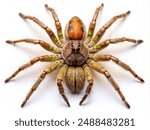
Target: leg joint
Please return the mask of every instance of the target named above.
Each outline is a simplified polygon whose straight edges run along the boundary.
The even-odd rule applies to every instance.
[[[47,75],[45,74],[49,74],[45,71],[42,71],[44,72],[40,75],[40,78],[44,79],[43,78]]]
[[[110,72],[105,71],[104,74],[107,78],[110,78],[112,76],[108,73]]]
[[[111,56],[111,60],[118,64],[119,63],[119,59],[113,56]]]
[[[35,58],[30,61],[30,64],[32,65],[40,60],[40,58],[38,57]]]
[[[62,86],[62,80],[61,79],[57,79],[57,84],[58,86]]]
[[[93,80],[92,79],[87,82],[89,82],[89,86],[93,86]]]
[[[54,34],[50,28],[46,27],[45,29],[50,36],[53,36]]]
[[[93,19],[90,25],[91,28],[93,29],[95,27],[96,23],[97,22]]]
[[[107,46],[112,42],[110,40],[106,40],[105,43],[106,47]]]

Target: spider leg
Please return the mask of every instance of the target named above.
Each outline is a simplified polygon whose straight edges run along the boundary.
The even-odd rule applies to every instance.
[[[64,92],[64,87],[63,89],[62,81],[64,80],[68,67],[68,65],[66,64],[64,64],[59,71],[58,75],[57,76],[57,84],[59,92],[62,97],[67,104],[69,108],[70,106],[70,104],[67,97],[66,96]]]
[[[23,107],[29,99],[33,93],[38,87],[41,82],[42,82],[46,75],[50,73],[56,69],[60,66],[63,65],[64,61],[63,60],[59,60],[59,61],[52,62],[52,64],[45,69],[41,74],[30,90],[26,97],[21,105],[21,107]]]
[[[34,58],[25,64],[20,67],[18,68],[20,69],[18,69],[9,77],[5,80],[5,83],[9,82],[11,79],[15,77],[18,73],[27,68],[31,66],[39,61],[44,62],[50,62],[55,61],[61,59],[61,56],[59,55],[46,55],[42,56]]]
[[[54,9],[49,7],[46,3],[45,5],[45,8],[52,13],[53,18],[55,22],[55,25],[57,29],[57,34],[61,43],[63,44],[64,43],[64,39],[62,31],[62,27],[58,17]]]
[[[144,82],[144,80],[139,76],[134,72],[136,71],[134,71],[130,68],[131,67],[121,61],[117,58],[113,56],[108,54],[104,55],[101,55],[95,54],[92,59],[94,59],[96,61],[110,61],[111,60],[115,63],[119,65],[128,71],[136,78],[142,82]]]
[[[87,44],[90,42],[93,36],[93,34],[95,29],[97,18],[99,13],[102,9],[104,5],[103,2],[95,11],[93,18],[89,26],[88,33],[87,34],[87,38],[86,38],[84,43]]]
[[[96,53],[101,50],[105,48],[110,44],[114,44],[127,41],[130,42],[135,43],[136,44],[141,43],[144,41],[142,40],[137,40],[125,37],[120,38],[110,39],[104,41],[104,42],[98,44],[93,47],[90,48],[90,53]]]
[[[91,47],[92,47],[98,43],[106,31],[114,22],[120,18],[124,18],[125,17],[129,14],[130,14],[130,11],[127,11],[127,12],[120,15],[115,16],[109,21],[100,29],[98,31],[95,36],[92,40],[88,46]]]
[[[22,14],[23,13],[19,13],[19,14],[23,19],[27,19],[31,20],[37,24],[38,25],[45,30],[50,37],[53,42],[57,47],[61,47],[61,43],[60,42],[57,38],[52,30],[47,26],[35,17]]]
[[[88,61],[87,61],[89,66],[96,70],[97,71],[103,74],[104,74],[104,75],[109,81],[114,88],[118,93],[122,100],[125,104],[127,107],[128,108],[130,108],[130,106],[128,102],[126,100],[118,85],[112,77],[107,70],[102,67],[96,62],[94,60],[90,60]]]
[[[89,66],[87,64],[83,65],[83,66],[85,73],[87,79],[89,84],[88,83],[88,87],[87,87],[85,95],[84,95],[79,104],[82,105],[82,104],[88,96],[90,94],[93,84],[93,76]]]
[[[28,43],[37,44],[39,45],[48,51],[52,52],[53,53],[60,54],[61,53],[61,49],[59,48],[54,47],[51,45],[45,42],[45,41],[33,39],[21,39],[17,40],[8,40],[6,41],[7,43],[15,45],[17,43],[24,42]]]

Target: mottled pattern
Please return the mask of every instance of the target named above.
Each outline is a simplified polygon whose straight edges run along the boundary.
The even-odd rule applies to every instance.
[[[65,44],[62,51],[62,56],[69,66],[70,65],[76,66],[81,65],[85,62],[88,57],[88,53],[89,53],[87,46],[85,44],[84,45],[82,41],[74,40],[75,41],[71,41]]]
[[[85,28],[82,21],[76,16],[72,18],[69,22],[66,29],[66,34],[68,39],[71,40],[82,40],[84,37],[85,29],[83,28]]]
[[[72,66],[68,68],[66,75],[65,81],[67,86],[72,93],[77,93],[81,92],[82,88],[83,90],[85,79],[84,72],[83,68],[79,67],[72,67]]]

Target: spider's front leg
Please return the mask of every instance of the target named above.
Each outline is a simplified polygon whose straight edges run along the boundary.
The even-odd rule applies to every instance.
[[[54,9],[49,7],[46,3],[45,5],[45,8],[52,13],[53,18],[55,22],[55,25],[57,29],[57,34],[61,43],[63,44],[64,43],[64,39],[62,31],[62,27],[58,17]]]
[[[51,45],[45,42],[45,41],[33,39],[21,39],[17,40],[8,40],[6,41],[7,43],[15,45],[17,43],[23,42],[28,43],[36,44],[39,45],[48,51],[52,52],[53,53],[60,54],[61,53],[61,49],[59,48],[54,47]]]
[[[127,11],[127,12],[120,15],[115,16],[108,22],[97,32],[95,36],[92,40],[88,46],[91,47],[92,47],[98,43],[106,31],[114,22],[120,18],[124,18],[125,17],[129,14],[130,14],[130,11]]]
[[[121,61],[117,58],[113,56],[108,54],[104,55],[94,54],[92,58],[93,60],[98,61],[110,61],[111,60],[118,65],[119,65],[124,68],[124,69],[128,71],[136,78],[142,82],[144,82],[144,80],[139,76],[135,73],[136,72],[132,70],[129,65],[128,65]]]
[[[135,43],[136,44],[141,43],[144,41],[142,40],[136,40],[131,38],[123,37],[121,38],[109,39],[104,41],[104,42],[98,44],[93,47],[90,48],[90,53],[96,53],[101,50],[105,48],[109,45],[112,44],[116,44],[122,42],[126,42],[124,41]]]
[[[86,93],[81,100],[79,104],[82,105],[82,104],[88,96],[90,94],[93,84],[93,75],[91,71],[89,66],[86,64],[83,65],[83,66],[85,73],[86,78],[89,84],[86,90]]]
[[[93,60],[88,60],[90,61],[87,61],[89,66],[99,72],[103,74],[104,74],[104,75],[109,81],[114,88],[118,93],[122,100],[125,104],[127,107],[128,108],[130,108],[130,106],[128,102],[126,100],[118,85],[109,73],[105,68],[101,67],[98,63]]]
[[[93,18],[89,26],[89,27],[86,39],[85,39],[84,43],[87,44],[90,42],[93,36],[96,24],[97,18],[99,13],[102,9],[104,5],[103,2],[96,10],[94,14]]]
[[[55,61],[61,59],[61,56],[59,55],[46,55],[42,56],[34,58],[25,64],[20,67],[19,68],[19,69],[15,71],[12,75],[5,80],[5,83],[9,82],[11,79],[15,77],[18,73],[27,68],[31,66],[39,61],[44,62],[50,62]]]
[[[68,67],[68,65],[66,64],[64,64],[59,71],[58,75],[57,76],[57,84],[59,92],[62,97],[67,104],[69,108],[70,106],[70,104],[67,97],[66,96],[64,92],[64,87],[63,89],[62,81],[64,80]]]
[[[53,42],[57,47],[61,47],[61,43],[57,38],[52,30],[47,26],[35,17],[22,14],[23,13],[19,13],[20,16],[24,19],[28,19],[33,21],[38,25],[45,30],[50,37]]]
[[[37,80],[32,87],[26,97],[21,105],[21,107],[23,107],[29,99],[33,93],[38,87],[41,82],[42,82],[46,75],[57,69],[59,67],[63,65],[64,61],[62,60],[58,60],[60,61],[56,61],[54,62],[44,70]]]

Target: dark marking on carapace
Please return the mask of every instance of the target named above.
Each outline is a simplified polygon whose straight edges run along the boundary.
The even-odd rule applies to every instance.
[[[77,46],[75,43],[75,46],[73,41],[71,41],[70,46],[71,44],[71,49],[73,53],[78,53],[80,50],[80,43],[81,42],[77,41]]]
[[[84,26],[81,20],[79,20],[81,19],[76,16],[74,16],[69,22],[67,30],[66,30],[68,35],[68,39],[73,40],[82,40],[84,36],[84,32],[85,34],[84,30]]]

